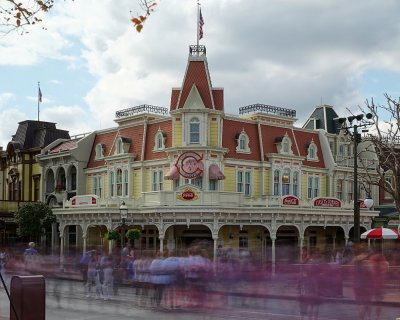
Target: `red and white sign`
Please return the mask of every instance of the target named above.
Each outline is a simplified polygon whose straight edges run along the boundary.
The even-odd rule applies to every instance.
[[[187,188],[177,195],[177,198],[184,201],[190,201],[197,200],[199,197],[197,193],[193,190],[191,188]]]
[[[75,196],[71,198],[71,205],[74,206],[97,206],[98,202],[98,197],[94,195],[78,195],[80,196]]]
[[[286,196],[283,196],[282,199],[282,205],[285,206],[298,206],[300,202],[298,198],[294,196],[290,195]]]
[[[340,200],[335,198],[327,198],[322,197],[318,198],[314,198],[313,201],[313,205],[314,207],[331,208],[341,208],[342,206],[342,204]]]
[[[204,168],[202,160],[203,156],[198,154],[198,153],[192,151],[188,151],[180,155],[175,164],[180,175],[184,177],[184,178],[191,179],[196,178],[203,175]]]

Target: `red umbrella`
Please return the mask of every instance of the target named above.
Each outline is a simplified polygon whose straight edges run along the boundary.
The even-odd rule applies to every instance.
[[[361,234],[360,238],[363,239],[396,239],[400,238],[400,234],[397,230],[389,228],[379,227],[381,228],[375,228],[367,231]]]

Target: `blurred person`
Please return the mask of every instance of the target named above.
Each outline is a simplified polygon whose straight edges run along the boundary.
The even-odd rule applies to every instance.
[[[97,290],[97,268],[99,263],[96,251],[94,250],[90,252],[90,257],[88,263],[87,277],[85,278],[87,279],[85,287],[86,291],[86,298],[90,298],[91,294],[91,290],[94,285]]]
[[[159,251],[156,256],[152,261],[149,267],[149,269],[151,276],[151,282],[154,287],[154,295],[153,300],[154,306],[158,308],[161,306],[161,302],[163,297],[164,288],[166,283],[164,270],[163,267],[163,260],[160,256],[160,255]]]
[[[36,248],[34,247],[36,246],[35,242],[30,242],[28,243],[28,247],[24,252],[25,271],[31,272],[34,271],[38,269],[38,252]]]
[[[104,300],[110,300],[112,295],[113,289],[113,265],[111,257],[110,258],[109,256],[104,259],[102,268],[103,272],[103,276],[102,291]]]
[[[374,302],[375,308],[375,319],[381,319],[381,303],[383,300],[385,282],[389,269],[389,264],[384,255],[380,253],[374,253],[369,257],[371,268],[371,276],[370,281],[372,281],[372,297]]]
[[[370,253],[366,247],[364,243],[360,243],[354,248],[353,269],[353,274],[354,292],[355,300],[359,306],[358,319],[361,320],[366,319],[370,319],[371,317],[372,288],[372,279],[374,275],[371,272],[371,268]]]
[[[300,316],[302,320],[308,319],[310,320],[314,320],[318,319],[320,299],[319,296],[319,268],[318,264],[313,264],[312,262],[308,262],[307,264],[303,266],[300,273],[300,277],[298,285],[299,295],[299,300]]]

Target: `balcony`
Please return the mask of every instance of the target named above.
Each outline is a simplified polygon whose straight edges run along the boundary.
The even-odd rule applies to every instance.
[[[352,168],[354,167],[354,161],[353,157],[337,155],[335,159],[337,166]],[[377,161],[378,160],[373,159],[361,158],[363,159],[358,159],[357,164],[358,162],[358,168],[376,169]]]

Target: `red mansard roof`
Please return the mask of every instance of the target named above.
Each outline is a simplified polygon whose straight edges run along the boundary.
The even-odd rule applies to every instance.
[[[158,151],[154,152],[155,140],[156,135],[159,129],[160,129],[165,137],[165,148],[168,148],[172,146],[172,121],[173,120],[169,119],[164,121],[148,124],[147,129],[146,143],[146,147],[144,153],[144,160],[150,160],[163,159],[167,157],[166,152],[164,151]]]
[[[241,121],[240,119],[236,120],[230,119],[224,119],[223,128],[223,136],[222,147],[230,149],[226,156],[228,158],[232,158],[242,160],[250,160],[261,161],[258,135],[257,124]],[[251,151],[251,154],[241,153],[236,153],[237,141],[237,135],[241,133],[243,129],[249,138],[249,147]]]

